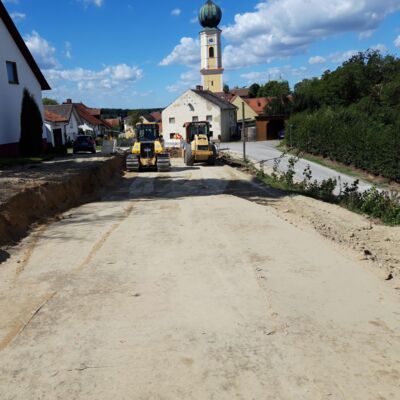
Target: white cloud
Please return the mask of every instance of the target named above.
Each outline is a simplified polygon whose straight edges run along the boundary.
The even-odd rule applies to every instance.
[[[313,56],[315,57],[311,57],[308,62],[312,65],[325,63],[326,62],[326,58],[325,58],[321,56]]]
[[[16,22],[23,20],[26,18],[26,14],[24,13],[18,12],[14,12],[10,14],[11,18]]]
[[[224,57],[226,68],[235,68],[269,62],[274,59],[301,53],[317,40],[345,32],[370,32],[377,28],[384,18],[389,14],[400,9],[400,2],[396,0],[332,0],[328,2],[322,2],[318,0],[308,0],[306,7],[303,0],[264,0],[257,5],[255,11],[236,15],[234,24],[223,28],[225,38],[231,43],[225,48]]]
[[[400,35],[395,39],[394,43],[397,48],[400,48]]]
[[[44,74],[52,87],[52,92],[56,98],[62,101],[68,98],[72,98],[76,101],[83,101],[89,105],[94,106],[96,105],[119,106],[124,102],[124,104],[131,104],[134,100],[137,94],[134,89],[134,84],[139,80],[143,78],[143,71],[139,68],[135,66],[129,66],[125,64],[119,64],[117,65],[107,66],[99,70],[86,69],[82,68],[66,69],[53,69],[43,70]]]
[[[143,77],[143,70],[135,66],[129,66],[125,64],[118,64],[120,65],[109,66],[99,71],[96,71],[82,68],[78,68],[66,70],[56,69],[48,69],[44,71],[46,76],[51,80],[58,81],[56,80],[65,81],[86,83],[90,81],[103,84],[110,83],[117,85],[121,83],[130,83],[135,82]]]
[[[198,17],[194,17],[190,19],[190,23],[194,24],[199,22],[199,21]]]
[[[255,82],[259,83],[263,83],[272,80],[289,80],[289,78],[293,78],[302,79],[310,76],[310,71],[305,67],[293,67],[289,65],[286,65],[282,67],[275,67],[269,68],[265,71],[251,72],[242,74],[241,77],[246,80],[248,85],[249,85]]]
[[[360,40],[363,39],[367,39],[369,38],[374,34],[375,30],[373,29],[365,31],[364,31],[359,34],[359,38]]]
[[[180,42],[167,57],[166,57],[158,64],[161,66],[177,65],[177,64],[189,66],[192,66],[200,63],[200,46],[199,41],[192,38],[183,37]]]
[[[179,81],[172,85],[166,87],[167,91],[172,92],[170,93],[182,92],[186,90],[195,87],[198,83],[199,85],[200,78],[199,71],[196,69],[192,69],[182,74],[181,73]]]
[[[182,9],[176,8],[172,10],[171,13],[172,16],[180,16],[182,12],[181,10]]]
[[[376,50],[382,53],[386,53],[388,51],[388,47],[387,49],[386,45],[382,44],[378,44],[371,46],[372,51],[373,50]]]
[[[68,41],[66,41],[65,44],[65,49],[64,54],[67,59],[72,59],[72,44]]]
[[[103,4],[104,0],[83,0],[84,2],[88,4],[92,4],[98,7],[101,7]]]
[[[360,52],[357,50],[346,50],[348,51],[338,52],[333,53],[329,56],[329,60],[335,63],[341,64],[342,63],[348,60],[355,55],[356,55]]]
[[[32,31],[32,34],[29,34],[24,37],[25,42],[35,59],[39,66],[44,69],[55,68],[59,67],[59,63],[55,56],[56,49],[45,39],[40,36],[36,31]]]

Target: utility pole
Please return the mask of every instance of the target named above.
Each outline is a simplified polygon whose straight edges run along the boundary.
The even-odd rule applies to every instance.
[[[246,163],[246,141],[245,122],[245,104],[246,103],[242,102],[242,130],[243,148],[243,159]]]

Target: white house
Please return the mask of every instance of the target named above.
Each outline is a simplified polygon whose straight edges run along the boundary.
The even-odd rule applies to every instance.
[[[43,115],[42,96],[42,90],[50,90],[50,87],[21,36],[2,2],[0,0],[0,155],[7,156],[17,155],[19,152],[20,128],[20,118],[23,93],[25,87],[33,95],[38,106]]]
[[[162,118],[164,137],[167,139],[178,133],[185,138],[185,124],[189,122],[206,121],[210,122],[214,140],[221,136],[222,141],[230,141],[236,132],[237,124],[237,107],[226,100],[211,92],[203,90],[200,86],[195,90],[191,89],[186,92],[176,100],[162,112]]]
[[[45,118],[46,126],[50,132],[50,140],[48,140],[54,147],[64,144],[69,141],[74,141],[79,133],[79,126],[82,125],[82,121],[78,113],[73,104],[64,104],[60,105],[49,105],[45,106]]]

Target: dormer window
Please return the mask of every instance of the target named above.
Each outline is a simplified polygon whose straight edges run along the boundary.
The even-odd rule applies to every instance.
[[[6,61],[6,65],[8,80],[9,84],[19,84],[17,68],[16,62]]]

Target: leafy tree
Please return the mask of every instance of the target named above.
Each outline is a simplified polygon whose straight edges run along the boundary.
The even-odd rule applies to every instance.
[[[224,93],[229,93],[230,91],[229,85],[225,84],[224,85],[223,89]]]
[[[43,97],[42,103],[43,101],[43,105],[59,105],[58,101],[57,100],[45,97],[44,99]]]
[[[25,156],[36,156],[41,154],[43,147],[43,141],[42,137],[43,131],[43,121],[41,112],[32,94],[26,89],[24,89],[23,96],[21,114],[21,123],[20,146],[21,153]]]
[[[258,95],[260,89],[260,85],[256,83],[253,83],[249,88],[249,97],[252,98],[256,98]]]
[[[292,138],[294,145],[300,150],[330,158],[400,182],[400,59],[390,55],[384,57],[377,51],[370,50],[353,56],[334,71],[326,71],[321,77],[302,81],[294,87],[293,104],[294,114],[288,123],[294,126]]]
[[[140,110],[133,110],[128,113],[128,121],[129,125],[134,126],[138,123],[141,122],[141,114],[142,114]]]
[[[258,97],[286,97],[290,95],[291,91],[290,92],[290,87],[288,81],[271,81],[265,84],[266,85],[261,86],[258,92]]]

